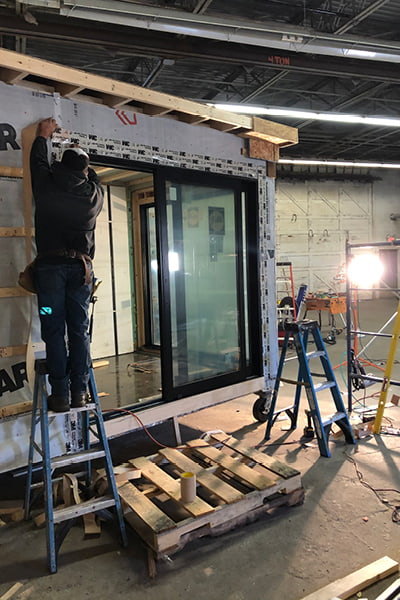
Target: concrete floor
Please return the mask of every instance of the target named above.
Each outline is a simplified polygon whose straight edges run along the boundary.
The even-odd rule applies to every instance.
[[[341,437],[330,442],[331,458],[321,458],[315,441],[305,445],[302,438],[307,400],[302,398],[298,428],[290,432],[281,431],[289,421],[277,421],[268,442],[264,441],[265,425],[254,421],[251,410],[256,396],[250,395],[180,418],[182,441],[196,438],[205,431],[220,429],[252,446],[263,444],[263,452],[301,471],[305,494],[304,505],[282,509],[257,521],[216,538],[204,538],[192,542],[167,561],[158,563],[156,579],[149,579],[145,546],[130,528],[128,549],[118,547],[112,523],[105,525],[99,539],[84,540],[81,526],[74,527],[62,545],[58,573],[49,576],[46,569],[45,533],[30,522],[8,523],[0,529],[0,597],[16,582],[25,583],[14,599],[108,599],[112,596],[140,600],[174,600],[190,598],[201,600],[296,600],[386,555],[400,561],[400,523],[393,522],[393,506],[400,506],[400,437],[396,435],[371,436],[360,439],[355,447],[346,445]],[[115,463],[131,457],[152,454],[158,449],[143,431],[111,442]],[[360,313],[362,328],[369,331],[378,331],[396,309],[397,301],[389,299],[377,302],[365,302]],[[364,353],[370,362],[385,363],[390,340],[379,338]],[[355,393],[354,406],[376,405],[379,384]],[[346,335],[344,331],[336,339],[336,345],[326,345],[333,365],[339,364],[344,358]],[[161,443],[175,445],[170,423],[152,428],[151,432]],[[362,597],[372,600],[397,577],[392,576],[367,589]],[[400,406],[386,407],[384,423],[400,427]],[[293,387],[286,385],[281,388],[279,402],[287,406],[293,397]],[[320,399],[321,412],[330,408],[329,395]],[[346,391],[340,369],[336,369],[340,389]],[[15,486],[15,481],[2,479],[2,486]],[[330,333],[322,314],[324,336]],[[287,368],[295,373],[296,365],[293,360]],[[396,361],[393,377],[400,371]],[[379,372],[368,365],[366,372]]]

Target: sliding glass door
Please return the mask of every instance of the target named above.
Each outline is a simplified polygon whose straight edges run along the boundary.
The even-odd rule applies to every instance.
[[[254,247],[249,253],[250,228],[256,242],[255,200],[242,183],[231,179],[197,175],[194,179],[185,174],[178,178],[164,176],[159,189],[163,192],[158,221],[161,264],[161,340],[163,371],[163,395],[170,400],[185,394],[198,392],[242,380],[253,370],[255,376],[260,371],[258,330],[253,317],[258,314],[258,289],[255,264],[257,253]],[[252,318],[248,312],[252,302],[254,310]],[[253,270],[249,266],[249,256],[253,262]],[[249,290],[249,282],[254,286]]]

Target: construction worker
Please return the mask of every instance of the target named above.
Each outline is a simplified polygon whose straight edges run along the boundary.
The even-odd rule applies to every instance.
[[[35,234],[37,250],[34,273],[42,337],[46,345],[46,359],[51,390],[48,400],[48,409],[58,412],[68,411],[70,407],[77,408],[86,405],[90,363],[89,318],[88,314],[93,283],[92,261],[95,249],[94,236],[96,220],[103,206],[103,192],[95,171],[89,167],[89,156],[81,148],[69,148],[64,151],[60,162],[49,164],[47,142],[58,127],[54,118],[47,118],[38,123],[37,134],[31,149],[30,162],[32,185],[35,207]]]

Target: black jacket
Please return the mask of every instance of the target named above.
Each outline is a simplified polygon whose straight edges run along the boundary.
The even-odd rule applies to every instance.
[[[87,178],[83,172],[72,171],[64,167],[61,162],[55,162],[50,166],[48,160],[46,138],[39,136],[33,142],[30,157],[30,162],[32,185],[35,204],[35,235],[38,254],[45,254],[61,250],[76,250],[93,258],[95,249],[94,234],[96,219],[102,208],[103,202],[103,191],[95,171],[89,168],[89,173]]]

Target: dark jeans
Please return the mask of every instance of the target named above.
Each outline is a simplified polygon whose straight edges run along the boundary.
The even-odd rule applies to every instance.
[[[38,305],[42,338],[46,345],[46,358],[52,394],[60,396],[68,397],[69,393],[79,393],[86,392],[89,378],[90,357],[89,320],[88,313],[92,288],[92,284],[88,285],[84,284],[84,266],[81,260],[73,259],[66,259],[62,262],[49,262],[38,261],[35,268],[35,281],[38,299]]]

